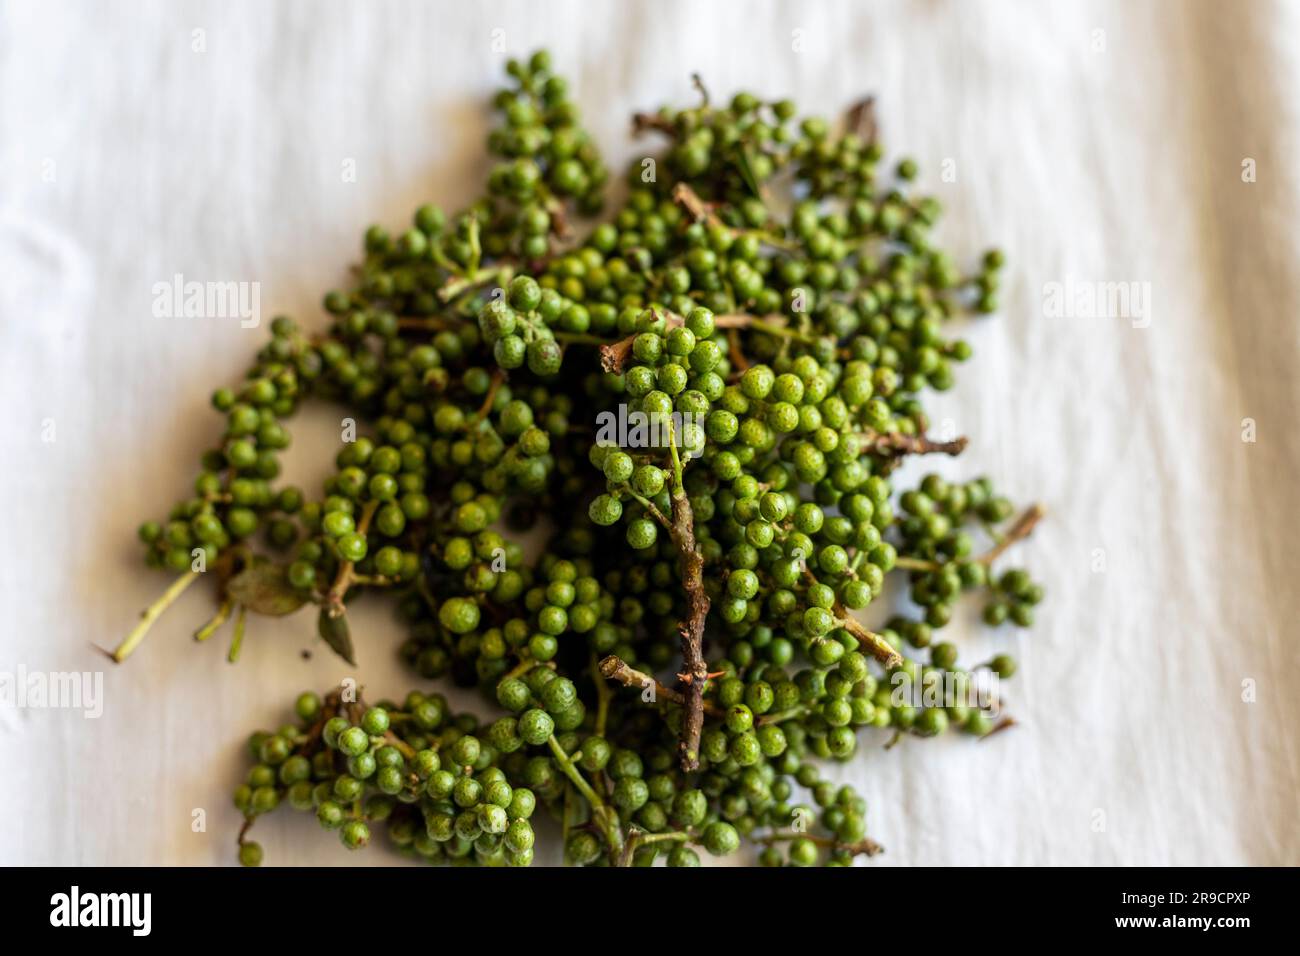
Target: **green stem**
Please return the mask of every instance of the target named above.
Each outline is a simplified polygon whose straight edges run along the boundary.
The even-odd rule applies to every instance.
[[[796,241],[783,238],[761,230],[744,230],[739,234],[750,236],[757,239],[761,243],[783,251],[794,252],[802,251],[801,244]]]
[[[368,575],[354,574],[352,580],[352,584],[382,587],[392,586],[395,582],[394,579],[380,575]]]
[[[917,571],[930,572],[940,570],[940,566],[935,562],[922,559],[903,556],[898,556],[895,560],[894,564],[895,568]]]
[[[598,660],[594,650],[590,653],[590,670],[597,696],[597,711],[595,725],[595,735],[604,738],[610,703],[612,695],[609,687],[600,670]]]
[[[760,321],[754,321],[748,326],[752,330],[779,337],[807,344],[811,341],[807,335],[801,331],[784,326],[770,324]]]
[[[779,723],[789,719],[793,719],[808,714],[808,709],[807,705],[801,705],[784,711],[770,713],[762,715],[757,719],[756,723],[760,725],[767,725]]]
[[[691,841],[696,838],[694,834],[686,831],[671,832],[651,834],[642,834],[637,838],[638,845],[646,845],[661,842],[678,842]]]
[[[535,667],[538,663],[535,659],[527,658],[521,660],[518,664],[504,675],[501,679],[502,681],[521,677]]]
[[[623,487],[634,499],[640,503],[647,512],[662,526],[671,533],[673,529],[671,521],[668,518],[651,500],[633,490],[630,485],[625,484]]]
[[[208,622],[195,632],[194,640],[200,642],[207,640],[223,625],[228,618],[233,608],[233,601],[227,597],[221,604],[216,612]]]
[[[443,239],[441,235],[431,241],[430,250],[431,259],[437,265],[453,275],[460,275],[462,271],[459,265],[447,257],[443,249]]]
[[[191,570],[177,578],[160,597],[143,612],[140,621],[111,655],[114,662],[121,663],[134,651],[144,638],[152,625],[162,614],[197,578],[200,572]]]
[[[669,446],[673,468],[673,491],[674,495],[684,493],[683,465],[677,448],[675,431],[671,419],[669,419],[668,428]]]
[[[234,633],[228,655],[228,662],[233,663],[237,662],[245,634],[246,616],[247,607],[240,605],[237,612],[234,627]]]
[[[623,846],[622,836],[616,816],[583,777],[553,733],[548,739],[547,743],[562,771],[592,808],[593,818],[601,828],[616,860]]]
[[[653,834],[638,828],[633,828],[628,838],[625,848],[619,859],[618,866],[629,867],[633,865],[636,850],[643,846],[663,842],[687,842],[697,840],[697,836],[687,831],[677,831]]]
[[[552,333],[556,341],[573,344],[609,345],[615,340],[591,334],[560,331],[556,331]]]
[[[437,294],[444,303],[451,303],[468,293],[494,282],[502,286],[506,286],[513,275],[513,268],[506,266],[498,268],[481,270],[476,268],[470,269],[466,275],[450,280],[444,284]]]
[[[476,215],[471,215],[468,224],[468,242],[470,249],[470,255],[468,273],[473,276],[477,275],[482,258],[482,251],[480,239],[480,225]]]
[[[571,785],[564,786],[564,796],[563,800],[561,821],[562,825],[562,834],[561,845],[566,847],[571,827],[571,822],[573,806],[573,795],[574,791]]]
[[[568,755],[553,734],[548,739],[547,743],[561,769],[591,806],[595,810],[603,810],[605,805],[602,799],[583,777]]]
[[[416,757],[416,752],[413,747],[390,730],[385,732],[384,737],[385,743],[397,749],[407,760],[412,760]]]

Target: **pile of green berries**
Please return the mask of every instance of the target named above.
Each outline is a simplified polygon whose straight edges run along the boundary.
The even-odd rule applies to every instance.
[[[487,139],[495,161],[484,196],[452,217],[427,204],[399,236],[371,226],[353,287],[326,294],[327,328],[311,337],[282,317],[243,385],[213,395],[227,423],[189,498],[141,530],[148,562],[180,574],[115,654],[125,659],[163,608],[206,571],[217,586],[217,612],[195,635],[205,640],[235,616],[232,660],[245,634],[245,614],[287,614],[313,604],[321,637],[350,663],[356,656],[346,605],[359,592],[389,592],[409,631],[399,653],[419,678],[479,690],[484,718],[455,714],[429,687],[368,708],[347,687],[297,699],[297,722],[251,740],[255,764],[234,800],[249,822],[283,804],[312,813],[350,849],[368,844],[378,828],[398,850],[435,862],[526,865],[534,858],[534,819],[554,821],[566,860],[579,865],[691,865],[756,844],[763,865],[843,865],[876,852],[861,796],[824,778],[821,763],[850,760],[868,735],[932,737],[954,728],[979,738],[1001,727],[997,700],[973,691],[1016,670],[1007,654],[964,668],[954,643],[936,639],[963,592],[983,591],[987,624],[1028,626],[1044,592],[1022,569],[995,569],[1005,550],[1032,531],[1042,509],[1020,514],[982,477],[958,483],[930,473],[916,487],[898,487],[895,471],[906,455],[961,452],[966,442],[931,439],[923,395],[950,387],[972,348],[948,329],[960,312],[993,312],[1003,255],[992,249],[968,275],[932,240],[940,203],[913,190],[917,164],[907,159],[886,170],[868,110],[856,108],[845,130],[752,95],[635,117],[638,131],[668,139],[661,154],[631,164],[624,205],[577,240],[574,219],[599,212],[609,176],[545,52],[508,66],[511,84],[493,99],[502,121]],[[277,481],[287,419],[308,396],[336,401],[347,416],[333,472],[315,497]],[[240,860],[259,864],[263,851],[242,833]],[[908,579],[899,602],[885,599],[889,574]],[[789,192],[788,214],[771,198]]]
[[[292,545],[298,532],[294,518],[305,501],[302,491],[294,486],[271,487],[281,470],[278,454],[291,442],[283,420],[292,415],[304,395],[321,376],[321,358],[297,326],[284,316],[271,322],[272,342],[262,350],[246,381],[236,389],[221,388],[212,395],[212,405],[227,418],[220,444],[202,456],[202,469],[194,482],[193,495],[175,504],[165,523],[150,520],[140,526],[139,535],[146,548],[146,564],[179,572],[216,563],[219,557],[263,528],[269,544],[278,549]]]
[[[370,843],[373,827],[383,827],[391,843],[401,851],[430,861],[525,866],[532,861],[535,837],[530,820],[538,802],[530,789],[510,786],[500,765],[503,751],[483,743],[477,735],[479,721],[471,715],[453,715],[444,697],[410,693],[400,710],[388,701],[367,709],[338,690],[323,700],[312,692],[299,695],[295,708],[299,723],[288,724],[274,733],[255,733],[248,743],[255,764],[234,795],[235,804],[250,822],[286,802],[296,810],[313,812],[324,829],[337,831],[344,846],[355,850]],[[263,859],[261,846],[240,836],[240,859],[255,866]]]

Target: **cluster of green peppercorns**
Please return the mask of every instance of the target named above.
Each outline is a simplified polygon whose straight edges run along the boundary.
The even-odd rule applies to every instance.
[[[970,702],[976,672],[959,666],[956,645],[935,639],[963,592],[983,590],[987,623],[1028,625],[1043,590],[1022,570],[994,570],[1003,550],[1033,528],[984,478],[955,483],[931,473],[912,489],[896,488],[893,472],[905,454],[955,449],[929,439],[923,392],[947,389],[972,349],[945,329],[959,311],[993,311],[1003,255],[992,249],[968,276],[930,238],[940,203],[911,191],[917,164],[907,159],[886,172],[874,133],[797,117],[794,104],[750,96],[636,117],[639,131],[669,140],[654,162],[632,162],[624,205],[578,241],[571,218],[599,212],[608,174],[545,52],[509,65],[512,83],[493,100],[503,122],[487,139],[495,160],[484,196],[455,217],[422,205],[405,231],[367,230],[354,286],[325,295],[328,329],[313,338],[282,317],[244,384],[212,396],[227,431],[205,460],[193,496],[141,530],[149,562],[182,574],[165,599],[206,570],[215,571],[221,610],[200,632],[206,638],[238,607],[237,643],[245,610],[277,614],[316,604],[321,636],[351,660],[346,603],[363,590],[391,592],[410,632],[400,651],[419,677],[482,690],[485,719],[454,713],[429,689],[368,708],[346,687],[297,699],[295,723],[252,737],[253,767],[234,800],[249,822],[287,802],[357,849],[381,832],[399,850],[433,862],[527,865],[534,858],[534,819],[553,821],[569,863],[689,866],[755,843],[763,865],[846,864],[880,849],[867,835],[863,798],[822,778],[817,761],[850,759],[871,729],[926,738],[955,727],[980,737],[999,727],[994,705]],[[337,401],[350,423],[319,499],[277,482],[286,419],[307,396]],[[876,608],[892,571],[908,577],[907,599],[870,632],[853,613]],[[695,707],[704,715],[689,761],[681,757]],[[261,863],[262,848],[240,833],[241,862]],[[797,199],[784,215],[769,195],[790,185]],[[696,647],[708,676],[699,682],[684,661]],[[984,666],[1009,678],[1015,662],[1001,654]],[[899,691],[953,689],[936,699]]]

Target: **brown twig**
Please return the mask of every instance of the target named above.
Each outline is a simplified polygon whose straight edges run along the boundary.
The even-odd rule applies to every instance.
[[[735,370],[742,373],[752,365],[743,353],[739,334],[736,328],[729,328],[728,334],[729,357]]]
[[[680,763],[684,771],[691,772],[698,769],[704,709],[703,695],[709,674],[703,655],[703,633],[711,602],[704,586],[703,573],[704,560],[696,541],[693,510],[684,486],[683,463],[670,425],[669,447],[673,473],[671,496],[672,529],[671,536],[678,552],[681,568],[681,583],[687,599],[687,615],[679,626],[682,654],[682,670],[678,676],[686,684],[684,712],[679,743]]]
[[[552,199],[547,205],[547,211],[550,216],[551,232],[558,239],[562,241],[568,240],[572,234],[565,205],[559,200]]]
[[[689,772],[698,769],[700,739],[702,731],[704,708],[703,697],[708,671],[703,655],[703,630],[711,602],[704,588],[702,572],[704,562],[696,543],[692,506],[684,489],[678,482],[672,493],[673,539],[677,546],[682,566],[681,579],[687,597],[688,614],[680,626],[683,668],[679,676],[686,685],[686,702],[679,747],[682,769]]]
[[[841,619],[843,628],[851,634],[865,651],[873,656],[886,668],[895,667],[902,663],[902,656],[883,637],[869,630],[852,616],[838,600],[834,607],[835,614]]]
[[[498,368],[493,374],[483,402],[469,422],[468,427],[473,428],[485,419],[491,412],[498,393],[502,385],[506,380],[508,376],[505,370]]]
[[[676,136],[677,130],[674,122],[661,114],[638,112],[633,115],[633,130],[636,135],[651,130],[661,132],[671,136]]]
[[[608,373],[622,373],[632,350],[635,334],[613,343],[603,345],[599,347],[599,356],[602,370]]]
[[[326,604],[329,616],[336,618],[344,613],[344,598],[349,588],[355,579],[354,565],[353,561],[344,561],[340,566],[335,579],[326,596]],[[364,536],[377,509],[379,502],[373,499],[364,505],[360,519],[356,526],[356,532]]]
[[[912,454],[942,453],[955,456],[961,453],[968,445],[968,439],[964,436],[948,441],[936,441],[924,435],[908,435],[896,432],[886,433],[868,431],[859,434],[866,443],[866,451],[877,454],[893,457]]]
[[[686,706],[687,696],[677,690],[666,686],[653,677],[630,666],[616,655],[609,655],[599,661],[599,671],[606,679],[615,681],[626,687],[642,691],[653,686],[655,699],[663,698],[679,706]],[[711,701],[705,700],[703,704],[704,713],[714,717],[721,717],[725,714]]]
[[[1026,510],[1017,520],[1004,536],[997,540],[994,546],[986,552],[973,559],[977,563],[988,566],[1014,543],[1028,536],[1037,524],[1045,515],[1045,510],[1042,505],[1036,503]],[[905,555],[896,558],[894,567],[906,570],[921,572],[937,572],[945,566],[939,562]]]
[[[706,202],[687,184],[679,181],[673,188],[671,195],[672,200],[683,207],[695,222],[705,222],[711,226],[724,226],[716,215],[713,204]]]
[[[325,726],[329,719],[339,714],[341,709],[341,691],[337,689],[327,694],[322,704],[321,710],[316,719],[308,730],[305,739],[297,748],[296,753],[306,755],[314,752],[316,743],[320,740]]]
[[[1039,522],[1045,515],[1045,509],[1041,504],[1035,503],[1024,512],[993,548],[977,559],[982,564],[989,565],[1014,543],[1029,536]]]
[[[846,115],[846,124],[847,132],[857,134],[869,145],[875,143],[878,135],[878,124],[875,112],[875,96],[867,96],[853,104]]]
[[[833,611],[841,626],[851,634],[865,651],[874,657],[887,668],[901,664],[902,657],[883,637],[871,631],[854,618],[838,599],[833,606]],[[804,567],[804,577],[811,583],[816,584],[818,580],[810,568]]]
[[[682,653],[682,671],[677,675],[687,689],[681,695],[684,712],[679,745],[681,767],[688,772],[698,769],[700,740],[705,706],[703,692],[710,675],[703,657],[703,631],[711,602],[703,583],[703,559],[696,542],[693,510],[684,487],[683,462],[677,447],[677,438],[670,421],[668,446],[672,461],[671,518],[666,516],[648,499],[640,498],[644,507],[666,528],[679,556],[681,584],[687,600],[687,613],[679,625]]]

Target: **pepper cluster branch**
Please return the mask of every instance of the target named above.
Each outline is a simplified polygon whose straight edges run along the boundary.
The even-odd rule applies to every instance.
[[[927,475],[912,486],[890,474],[917,455],[961,455],[968,439],[930,431],[926,393],[951,386],[972,350],[945,319],[998,312],[1004,252],[989,248],[972,271],[931,241],[942,203],[925,192],[915,159],[886,160],[872,98],[859,100],[837,128],[783,100],[742,91],[714,98],[697,74],[690,104],[635,116],[634,128],[668,139],[629,164],[625,199],[602,210],[615,171],[605,163],[566,86],[543,51],[511,62],[488,143],[490,188],[455,211],[425,203],[397,231],[371,224],[348,282],[323,296],[327,325],[314,334],[281,315],[247,375],[211,395],[225,431],[203,455],[195,484],[166,516],[138,528],[147,565],[181,575],[145,613],[114,659],[131,654],[151,622],[210,569],[218,606],[195,640],[233,623],[232,661],[239,653],[248,616],[312,612],[319,641],[354,666],[351,597],[373,591],[397,604],[410,631],[399,652],[423,686],[369,708],[351,681],[294,700],[294,721],[248,739],[253,771],[235,785],[241,864],[263,861],[247,827],[278,806],[304,811],[354,851],[383,829],[403,854],[437,864],[530,865],[545,846],[531,819],[555,818],[569,864],[691,866],[758,843],[762,865],[841,864],[878,853],[861,794],[823,774],[820,759],[850,760],[875,733],[922,740],[950,732],[981,740],[1014,725],[990,685],[1017,672],[1016,659],[1002,652],[973,667],[955,642],[934,640],[972,590],[985,592],[984,622],[1029,627],[1045,590],[1022,568],[994,574],[1012,543],[1030,534],[1043,510],[1021,514],[989,479]],[[307,400],[342,403],[345,443],[316,495],[280,480],[291,417]],[[958,704],[893,708],[879,694],[847,706],[841,694],[882,686],[904,669],[914,676],[972,675]],[[496,713],[459,714],[435,686],[475,685]],[[875,626],[889,580],[910,588],[912,602]],[[791,812],[788,788],[833,801],[829,813]],[[501,536],[529,534],[522,551]]]

